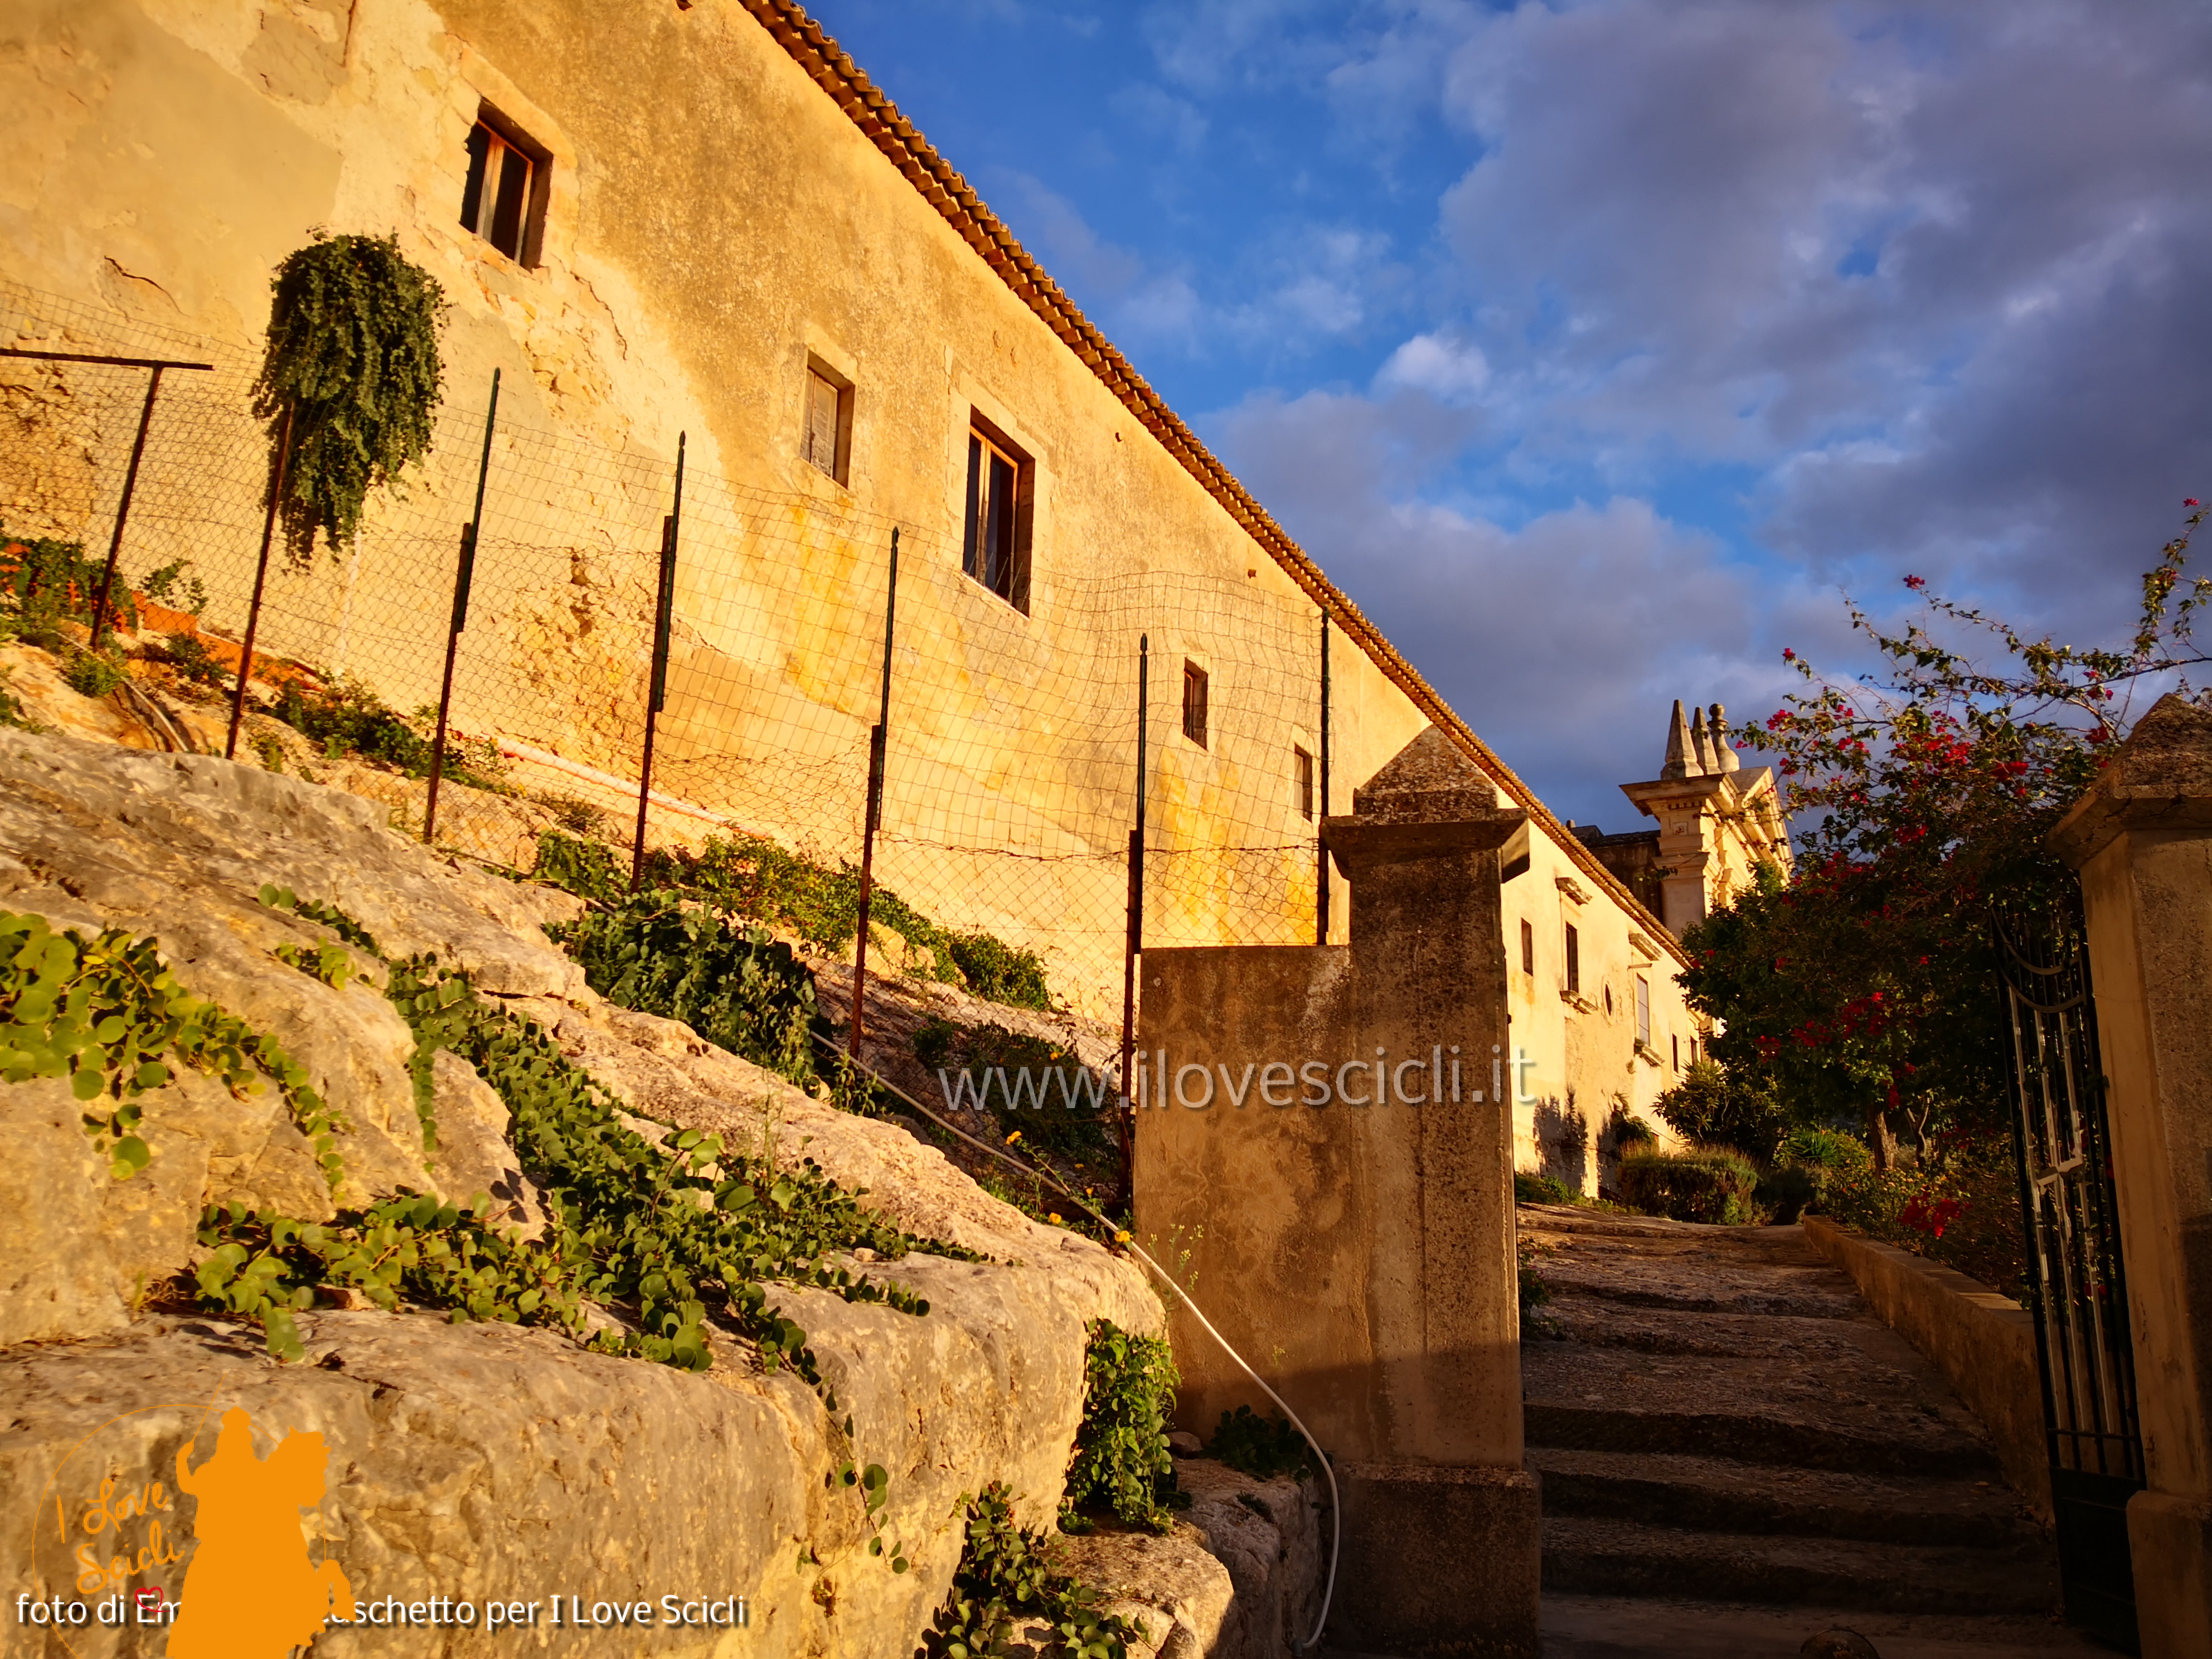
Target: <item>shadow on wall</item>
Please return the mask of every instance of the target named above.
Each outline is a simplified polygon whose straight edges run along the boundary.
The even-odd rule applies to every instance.
[[[1620,1183],[1621,1156],[1626,1145],[1638,1143],[1649,1132],[1641,1125],[1635,1126],[1635,1133],[1625,1139],[1620,1132],[1633,1122],[1624,1102],[1617,1099],[1606,1123],[1597,1137],[1597,1182],[1601,1196],[1617,1192]]]
[[[1589,1125],[1576,1103],[1574,1091],[1570,1089],[1564,1105],[1556,1097],[1540,1100],[1534,1110],[1534,1130],[1541,1174],[1580,1195],[1589,1195],[1586,1189],[1591,1176],[1589,1155],[1591,1138]]]

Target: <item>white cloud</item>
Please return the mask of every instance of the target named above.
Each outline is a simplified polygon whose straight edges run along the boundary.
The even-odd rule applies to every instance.
[[[1446,404],[1472,402],[1478,398],[1490,381],[1489,362],[1480,349],[1465,339],[1439,332],[1417,334],[1400,346],[1385,362],[1375,379],[1378,389],[1404,388],[1424,392]]]

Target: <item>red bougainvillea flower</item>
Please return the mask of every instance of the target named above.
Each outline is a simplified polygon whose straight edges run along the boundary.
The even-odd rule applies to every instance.
[[[1796,655],[1794,649],[1786,647],[1783,650],[1782,656],[1785,661],[1794,660]]]
[[[2186,498],[2184,504],[2187,507],[2197,507],[2201,504],[2197,498]]]
[[[1917,590],[1925,587],[1926,579],[1917,575],[1906,574],[1902,580],[1908,588]]]

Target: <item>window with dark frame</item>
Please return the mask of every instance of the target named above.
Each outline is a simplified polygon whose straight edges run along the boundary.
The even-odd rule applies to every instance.
[[[1571,994],[1579,994],[1581,988],[1578,929],[1572,924],[1567,924],[1565,928],[1565,989]]]
[[[1679,1035],[1672,1035],[1670,1038],[1671,1068],[1677,1071],[1680,1070],[1680,1040]]]
[[[1310,822],[1314,817],[1314,765],[1312,755],[1302,746],[1294,745],[1294,791],[1300,816]]]
[[[801,448],[804,458],[841,484],[848,483],[853,402],[853,386],[811,356],[806,372],[805,398]]]
[[[468,167],[459,217],[462,225],[505,255],[528,267],[538,264],[545,207],[550,188],[550,153],[488,107],[481,112],[467,139]]]
[[[1521,963],[1522,972],[1533,975],[1535,970],[1534,932],[1531,922],[1523,919],[1520,924]]]
[[[1187,659],[1184,666],[1182,706],[1182,729],[1184,736],[1202,748],[1207,747],[1207,704],[1208,677],[1206,671]]]
[[[963,571],[970,577],[1026,615],[1030,599],[1030,507],[1034,481],[1033,464],[994,430],[988,430],[979,419],[969,429],[963,547]]]

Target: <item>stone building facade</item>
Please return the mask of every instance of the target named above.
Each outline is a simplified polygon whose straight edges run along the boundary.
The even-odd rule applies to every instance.
[[[880,614],[855,525],[902,528],[901,695],[892,769],[920,806],[878,865],[954,926],[985,927],[1045,952],[1061,994],[1095,1013],[1119,1008],[1120,925],[1110,911],[1075,927],[1074,869],[1116,870],[1134,792],[1121,757],[1055,699],[1073,661],[1098,665],[1085,684],[1134,681],[1134,638],[1101,642],[1103,595],[1176,593],[1177,605],[1113,611],[1152,653],[1147,805],[1159,931],[1182,943],[1312,943],[1318,822],[1427,726],[1438,727],[1529,819],[1504,890],[1518,1164],[1592,1187],[1609,1121],[1649,1109],[1696,1050],[1672,931],[1782,842],[1764,775],[1683,768],[1629,793],[1662,822],[1663,904],[1649,907],[1604,854],[1558,821],[1237,483],[860,70],[787,0],[21,0],[0,15],[0,74],[14,158],[0,180],[0,279],[91,315],[191,337],[226,363],[256,359],[272,268],[318,229],[393,235],[447,294],[447,378],[455,400],[503,372],[501,420],[531,441],[661,465],[682,435],[702,501],[724,480],[728,559],[683,570],[665,744],[676,769],[775,710],[826,755],[866,747],[880,647],[809,624],[823,605]],[[511,621],[512,707],[553,724],[532,743],[619,774],[575,708],[635,693],[635,668],[592,659],[592,572],[619,511],[651,528],[663,508],[607,490],[592,511],[543,506],[519,538],[560,553],[559,576],[488,583],[485,606]],[[310,583],[278,572],[302,658],[346,654],[356,580]],[[382,604],[441,616],[450,566],[400,538],[372,556]],[[9,392],[19,428],[0,447],[0,495],[16,525],[43,507],[20,449],[58,374]],[[732,795],[720,808],[769,833],[846,854],[852,819]],[[1261,664],[1318,644],[1323,612],[1333,640],[1325,793],[1317,684]],[[1233,842],[1259,849],[1237,878],[1176,882],[1175,859]],[[448,446],[414,505],[465,498],[474,448]],[[395,707],[421,702],[434,653],[386,690]],[[1328,938],[1348,937],[1342,878],[1330,875]],[[768,615],[758,635],[719,635],[713,617]],[[1221,720],[1237,742],[1206,740],[1206,696]]]

